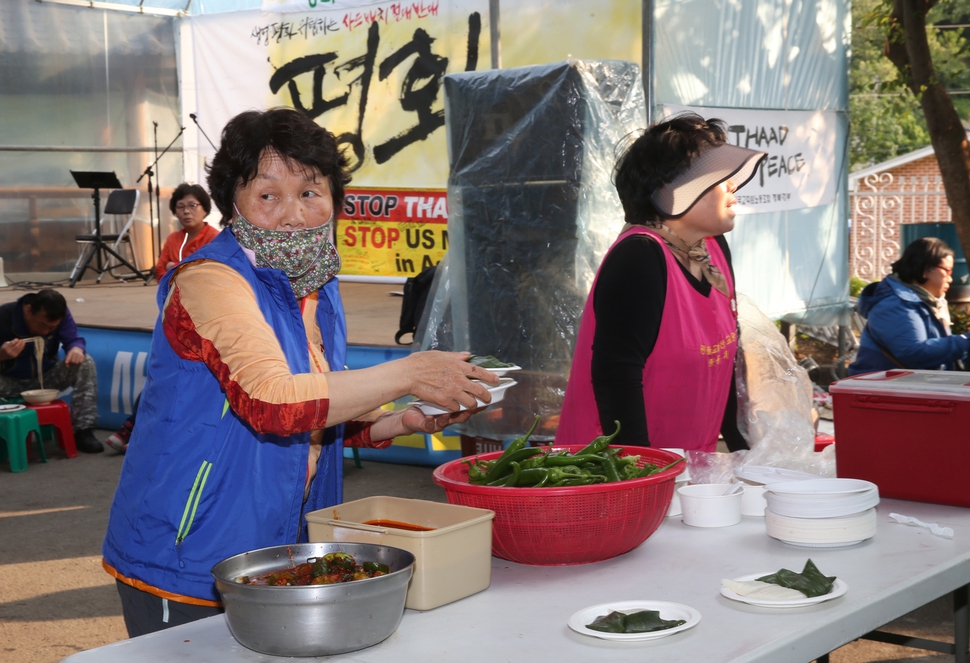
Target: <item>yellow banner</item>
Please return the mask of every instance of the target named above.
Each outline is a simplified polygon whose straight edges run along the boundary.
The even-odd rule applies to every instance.
[[[349,189],[345,197],[342,217],[338,225],[337,244],[342,262],[341,274],[375,276],[410,277],[439,262],[443,257],[448,247],[447,221],[448,217],[447,199],[444,190],[390,189]]]

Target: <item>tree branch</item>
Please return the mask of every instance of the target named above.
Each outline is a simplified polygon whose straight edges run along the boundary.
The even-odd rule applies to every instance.
[[[924,114],[955,226],[966,256],[970,254],[970,145],[964,128],[949,96],[936,75],[926,31],[926,13],[936,4],[936,0],[893,0],[893,8],[889,18],[885,53],[898,70],[902,79],[918,99]]]

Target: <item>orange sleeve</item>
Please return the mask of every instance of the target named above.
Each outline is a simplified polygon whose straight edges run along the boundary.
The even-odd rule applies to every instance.
[[[326,373],[292,374],[277,337],[260,310],[254,292],[244,277],[225,265],[210,261],[196,261],[182,267],[172,279],[172,288],[164,307],[163,330],[172,348],[183,359],[203,362],[217,378],[233,410],[258,432],[287,435],[325,428],[329,406],[329,390]]]

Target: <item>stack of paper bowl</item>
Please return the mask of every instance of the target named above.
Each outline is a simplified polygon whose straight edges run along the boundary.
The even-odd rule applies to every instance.
[[[792,545],[815,548],[834,548],[852,546],[875,536],[877,521],[875,507],[880,501],[876,484],[864,480],[834,478],[772,483],[765,487],[765,495],[768,507],[765,512],[767,535]]]
[[[689,469],[685,460],[683,472],[676,477],[674,491],[670,506],[666,515],[667,517],[682,516],[682,506],[678,489],[683,486],[687,485],[690,480]],[[685,458],[685,450],[680,448],[665,448],[661,450],[672,452]]]
[[[744,490],[742,500],[742,516],[765,517],[765,512],[767,505],[765,494],[766,485],[773,483],[817,479],[817,475],[775,467],[750,465],[736,468],[735,473],[738,481],[744,484]]]

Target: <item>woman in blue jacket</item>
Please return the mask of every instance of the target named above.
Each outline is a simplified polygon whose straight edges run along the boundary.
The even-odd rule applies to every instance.
[[[954,251],[942,241],[933,237],[917,239],[906,248],[901,258],[892,265],[892,273],[886,279],[869,284],[861,293],[858,303],[859,313],[867,319],[856,360],[849,366],[849,375],[903,368],[912,369],[955,370],[958,362],[966,357],[970,341],[967,334],[951,335],[947,304],[944,296],[952,281]]]

